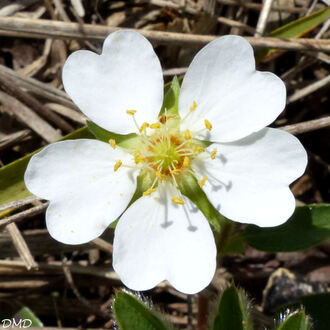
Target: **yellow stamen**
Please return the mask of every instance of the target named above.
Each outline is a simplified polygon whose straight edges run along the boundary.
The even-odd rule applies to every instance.
[[[184,137],[186,140],[190,140],[192,137],[189,129],[187,129],[184,133]]]
[[[212,124],[206,119],[205,118],[204,122],[206,129],[208,129],[210,132],[212,129]]]
[[[141,154],[139,150],[136,150],[134,153],[134,160],[136,164],[138,164],[144,161],[145,159]]]
[[[190,160],[189,157],[185,156],[184,159],[183,163],[183,167],[188,168],[190,164]]]
[[[179,175],[181,171],[180,169],[174,169],[169,172],[174,175]]]
[[[212,151],[210,156],[213,161],[216,157],[217,149],[217,148],[214,148]]]
[[[145,131],[146,128],[150,126],[150,124],[146,122],[144,122],[140,128],[139,131],[141,134],[144,130]]]
[[[115,163],[114,168],[115,173],[122,165],[122,161],[120,160],[119,160]]]
[[[205,152],[205,148],[201,147],[197,145],[195,145],[193,149],[193,152],[196,153],[200,153]]]
[[[134,116],[134,114],[138,111],[134,110],[126,110],[126,113],[129,115]]]
[[[193,100],[193,104],[190,108],[190,112],[191,112],[195,111],[197,107],[197,103],[194,101]]]
[[[208,178],[209,177],[205,176],[200,180],[198,182],[201,188],[204,186]]]
[[[174,203],[179,205],[183,205],[186,203],[179,197],[172,197],[171,199],[173,203],[174,201]]]
[[[163,176],[160,171],[156,171],[156,174],[155,174],[158,179],[162,179],[163,177]]]
[[[161,125],[158,121],[158,123],[154,123],[150,125],[150,128],[153,129],[157,129],[161,127]]]
[[[109,139],[109,141],[108,141],[110,145],[113,149],[116,149],[116,141],[113,139]]]
[[[149,189],[144,192],[143,191],[143,196],[148,196],[152,194],[152,193],[156,191],[156,188],[149,188]]]

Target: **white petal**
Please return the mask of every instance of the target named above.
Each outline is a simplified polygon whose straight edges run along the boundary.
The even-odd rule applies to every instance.
[[[299,140],[287,132],[271,128],[267,128],[236,142],[224,144],[214,144],[209,147],[210,151],[215,147],[219,150],[216,160],[198,161],[192,164],[195,171],[201,175],[206,175],[209,179],[203,188],[213,205],[219,209],[220,213],[232,220],[246,223],[250,223],[265,227],[280,225],[290,217],[295,207],[295,200],[288,186],[293,181],[304,173],[307,163],[307,154]]]
[[[188,128],[192,131],[197,131],[204,127],[204,119],[209,120],[213,126],[212,132],[203,135],[204,139],[217,142],[228,142],[237,140],[261,129],[273,122],[285,107],[286,91],[284,83],[274,74],[267,72],[260,72],[255,70],[255,62],[252,48],[246,40],[238,36],[224,36],[211,42],[196,55],[189,68],[184,78],[179,99],[180,114],[182,118],[189,113],[189,109],[195,100],[197,104],[196,110],[188,116],[181,126],[183,130]]]
[[[149,290],[163,280],[167,280],[179,291],[189,294],[199,292],[209,284],[213,277],[216,265],[216,249],[212,232],[207,221],[198,209],[175,204],[169,198],[175,196],[169,192],[165,193],[165,189],[159,188],[160,194],[156,193],[147,197],[142,197],[133,204],[121,217],[115,229],[113,263],[113,267],[125,285],[134,290]]]
[[[46,213],[46,223],[50,235],[58,241],[68,244],[79,244],[87,242],[101,235],[111,222],[117,219],[127,206],[136,187],[135,175],[130,169],[123,167],[114,172],[114,163],[119,159],[125,164],[131,161],[131,156],[118,148],[114,150],[104,142],[93,140],[82,139],[78,140],[69,140],[51,144],[32,157],[25,173],[25,184],[32,193],[40,197],[51,201]]]
[[[77,51],[70,55],[63,68],[63,83],[66,91],[77,105],[93,122],[110,131],[123,134],[131,133],[136,130],[133,120],[126,115],[126,110],[137,109],[136,118],[139,123],[156,121],[163,101],[163,78],[160,63],[149,41],[139,33],[132,31],[116,31],[108,36],[104,42],[102,54],[98,55],[92,52],[83,50]]]

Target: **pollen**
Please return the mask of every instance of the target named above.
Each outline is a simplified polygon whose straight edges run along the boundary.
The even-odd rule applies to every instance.
[[[152,194],[152,193],[156,191],[156,189],[154,188],[149,188],[149,189],[144,192],[143,191],[143,196],[148,196]]]
[[[208,179],[208,178],[209,177],[205,176],[200,180],[198,182],[201,188],[203,187]]]
[[[204,122],[206,129],[209,129],[207,130],[211,131],[213,126],[212,125],[206,118],[204,121]]]
[[[190,140],[192,138],[191,133],[189,129],[187,129],[184,133],[184,137],[186,140]]]
[[[217,152],[217,148],[214,148],[212,151],[210,156],[213,161],[216,157]]]
[[[190,160],[189,157],[185,156],[183,162],[183,167],[188,168],[190,164]]]
[[[180,197],[174,196],[176,197],[172,197],[171,199],[173,203],[180,205],[184,205],[185,203]]]
[[[196,101],[193,101],[193,104],[190,108],[190,112],[194,112],[196,110],[197,106],[197,105]]]
[[[141,133],[144,131],[146,131],[144,130],[150,126],[150,124],[146,122],[145,122],[141,125],[141,126],[139,130],[140,134]]]
[[[126,110],[126,113],[131,116],[134,116],[137,111],[135,110]]]
[[[120,160],[119,160],[115,163],[114,168],[115,173],[122,165],[122,161]]]
[[[113,139],[109,139],[109,141],[108,142],[113,149],[116,149],[116,141]]]
[[[161,127],[161,125],[158,121],[158,123],[154,123],[150,125],[150,128],[153,129],[157,129]]]

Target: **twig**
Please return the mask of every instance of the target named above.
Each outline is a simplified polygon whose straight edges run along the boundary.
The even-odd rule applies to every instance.
[[[30,204],[32,203],[40,200],[39,198],[34,196],[30,196],[19,200],[14,201],[4,204],[0,205],[0,212],[4,211],[5,210],[18,208],[25,205]]]
[[[110,319],[110,314],[105,311],[103,311],[98,308],[94,306],[85,298],[81,295],[78,289],[74,283],[70,269],[65,265],[67,264],[63,263],[63,271],[66,279],[73,292],[79,301],[88,308],[96,314],[106,319]]]
[[[88,24],[83,24],[83,32],[79,23],[74,23],[46,20],[38,20],[14,17],[0,17],[0,29],[8,31],[12,31],[12,35],[15,36],[23,31],[31,37],[45,38],[76,39],[103,41],[106,36],[111,32],[121,29],[117,27],[104,26]],[[330,40],[317,40],[304,38],[296,39],[292,38],[284,39],[268,37],[261,38],[249,37],[245,37],[255,48],[265,48],[308,51],[309,50],[330,52]],[[152,41],[161,44],[174,44],[196,46],[202,46],[217,38],[219,36],[210,36],[157,31],[134,29],[127,30],[134,30],[139,32]]]
[[[263,6],[261,11],[259,17],[257,24],[255,35],[255,37],[260,37],[264,34],[268,18],[272,8],[273,0],[264,0]]]
[[[83,114],[65,106],[60,104],[54,103],[46,103],[46,106],[53,111],[57,113],[63,115],[61,116],[66,117],[72,120],[73,121],[83,125],[86,125],[87,121],[87,117],[83,115]]]
[[[5,219],[0,220],[0,228],[9,224],[12,223],[20,221],[28,217],[30,217],[41,213],[46,209],[49,204],[50,203],[44,203],[44,204],[33,207],[29,209],[16,214],[5,218]]]
[[[61,134],[50,125],[43,119],[29,108],[22,103],[17,100],[13,97],[5,93],[0,91],[0,102],[5,105],[5,109],[9,112],[15,116],[22,122],[29,127],[46,141],[49,142],[53,142],[61,138]]]
[[[72,109],[78,110],[67,95],[66,93],[48,84],[39,81],[33,78],[23,76],[15,71],[4,66],[0,64],[0,74],[6,77],[10,77],[14,79],[16,85],[22,88],[26,89],[34,95],[45,99],[50,102],[54,102],[59,103]]]
[[[33,257],[23,237],[15,223],[11,223],[6,226],[6,228],[10,235],[12,239],[12,241],[15,246],[17,251],[24,262],[27,269],[29,270],[32,268],[38,268],[38,266]]]
[[[109,254],[112,254],[113,252],[113,245],[106,241],[100,238],[96,238],[90,243],[96,246],[99,249]]]
[[[237,21],[224,17],[218,17],[217,20],[221,23],[232,27],[236,27],[246,31],[252,34],[256,33],[255,32],[255,29],[252,27],[248,25],[241,22]]]
[[[9,134],[0,139],[0,151],[5,149],[19,142],[31,134],[31,130],[27,129],[23,130],[22,130],[15,133]]]
[[[330,83],[330,75],[328,75],[328,76],[307,86],[306,87],[296,91],[294,94],[288,97],[287,104],[292,103],[314,92]]]
[[[5,87],[6,91],[8,91],[11,95],[15,97],[20,101],[25,104],[36,112],[40,115],[47,118],[50,121],[56,125],[61,129],[66,132],[71,132],[75,129],[63,119],[55,113],[42,104],[33,96],[23,92],[20,88],[15,85],[15,81],[9,77],[4,78],[0,73],[0,84]]]
[[[330,127],[330,116],[329,116],[322,118],[308,121],[304,122],[280,127],[280,129],[284,130],[293,134],[296,135],[320,129],[328,127]]]
[[[229,5],[241,6],[248,9],[257,10],[257,11],[262,10],[262,4],[255,3],[238,0],[217,0],[219,3]],[[272,11],[286,12],[291,13],[306,13],[308,9],[304,8],[300,8],[284,6],[275,6],[275,5],[272,7]]]

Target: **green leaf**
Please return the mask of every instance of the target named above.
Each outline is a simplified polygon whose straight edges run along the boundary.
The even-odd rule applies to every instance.
[[[103,141],[107,143],[110,139],[114,139],[116,142],[116,144],[123,148],[130,149],[137,149],[140,147],[141,143],[142,142],[140,137],[135,133],[128,134],[124,135],[110,132],[102,128],[94,123],[90,121],[88,121],[87,126],[90,132],[99,140]]]
[[[309,326],[308,318],[303,310],[301,312],[290,314],[287,318],[280,326],[277,330],[306,330],[310,327]]]
[[[303,306],[307,314],[311,317],[312,321],[312,330],[329,330],[329,322],[330,300],[330,294],[328,293],[309,295],[299,299],[295,305],[296,307]]]
[[[41,148],[1,168],[0,169],[0,204],[3,204],[30,196],[32,195],[25,186],[24,181],[24,174],[28,163],[30,159],[35,153],[39,152],[43,148]],[[60,141],[64,140],[86,138],[95,138],[88,130],[86,126],[65,136]]]
[[[27,319],[31,321],[30,327],[43,327],[43,324],[36,316],[28,307],[24,306],[14,315],[14,318],[20,320],[25,320]]]
[[[177,181],[178,187],[183,195],[189,198],[201,211],[216,231],[220,231],[221,223],[226,220],[214,207],[209,201],[206,195],[199,185],[197,180],[192,174],[188,173],[179,177]]]
[[[245,307],[244,298],[242,292],[238,292],[238,291],[233,284],[232,286],[225,290],[222,295],[219,303],[216,316],[213,323],[212,330],[251,330],[253,329],[250,323],[247,312]]]
[[[143,303],[136,299],[133,295],[122,292],[117,292],[113,307],[116,320],[121,330],[165,330],[169,329],[165,322],[158,317],[155,312],[149,310]]]
[[[277,227],[263,228],[253,225],[249,225],[241,235],[248,244],[257,249],[269,252],[287,252],[300,250],[309,248],[317,244],[330,237],[330,204],[313,204],[313,205],[298,207],[291,218],[285,223]]]
[[[313,13],[311,15],[305,16],[289,23],[277,29],[272,31],[270,34],[271,37],[282,38],[298,38],[306,34],[320,24],[325,20],[330,17],[330,8],[328,7]],[[256,56],[258,63],[260,59],[268,56],[272,53],[276,52],[280,53],[279,51],[272,49],[268,50],[262,50],[258,52]],[[280,52],[283,53],[283,51]]]
[[[328,7],[313,13],[311,15],[305,16],[287,24],[271,32],[270,34],[272,37],[283,38],[298,38],[302,36],[319,25],[325,20],[330,17],[330,8]]]
[[[163,104],[161,110],[159,114],[159,117],[165,113],[165,110],[167,110],[167,113],[173,115],[178,115],[178,101],[180,90],[180,84],[178,78],[175,76],[172,81],[169,87],[165,93]]]

